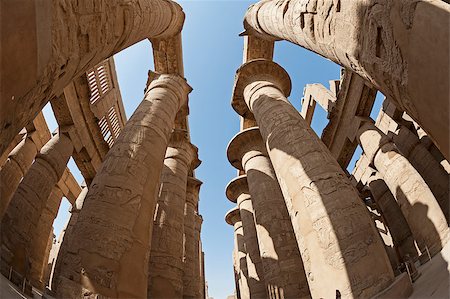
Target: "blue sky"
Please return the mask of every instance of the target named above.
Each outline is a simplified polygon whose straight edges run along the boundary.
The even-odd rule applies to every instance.
[[[200,195],[200,211],[203,217],[202,239],[205,256],[206,276],[209,287],[209,295],[217,299],[223,299],[234,292],[234,277],[232,269],[233,229],[224,222],[224,215],[234,205],[226,199],[224,192],[226,184],[236,176],[236,171],[228,162],[226,156],[226,148],[229,141],[239,130],[239,118],[230,105],[231,95],[235,71],[242,64],[243,39],[237,35],[243,31],[242,21],[247,7],[255,1],[179,1],[187,15],[183,31],[183,44],[185,76],[194,90],[190,95],[190,114],[189,119],[192,141],[199,149],[199,154],[202,164],[196,171],[196,175],[203,183]],[[276,42],[274,60],[286,69],[291,76],[293,88],[290,98],[291,103],[300,111],[304,85],[310,83],[321,83],[328,87],[328,80],[339,79],[340,70],[337,65],[317,55],[287,42]],[[142,99],[148,70],[154,68],[150,41],[143,41],[115,55],[115,60],[119,83],[126,112],[128,119]],[[64,201],[54,225],[57,236],[69,217],[69,203]],[[312,128],[320,135],[326,123],[326,113],[318,107],[313,118]],[[45,115],[51,130],[57,128],[50,111],[46,106]],[[72,160],[68,166],[81,184],[82,178]],[[378,97],[374,111],[378,111],[382,97]],[[350,170],[354,166],[355,158],[350,164]]]

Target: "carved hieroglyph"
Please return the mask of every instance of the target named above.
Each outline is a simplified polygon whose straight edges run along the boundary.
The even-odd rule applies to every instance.
[[[242,131],[233,138],[228,147],[227,153],[229,161],[237,168],[245,171],[255,215],[256,229],[263,268],[264,280],[269,293],[269,298],[307,298],[311,296],[291,221],[284,199],[262,139],[258,126]],[[232,193],[237,191],[230,188],[231,184],[226,191]]]
[[[183,239],[184,213],[186,201],[186,190],[189,171],[192,161],[197,160],[197,148],[189,142],[186,130],[175,129],[172,133],[166,152],[164,163],[164,167],[161,174],[160,184],[161,188],[158,198],[154,219],[149,266],[148,287],[148,298],[183,298],[183,260],[184,244]]]
[[[293,106],[288,101],[286,97],[290,92],[291,85],[289,77],[285,70],[275,63],[267,60],[254,60],[241,66],[237,73],[233,98],[233,107],[242,116],[248,108],[254,114],[282,191],[287,203],[306,273],[312,297],[335,298],[337,289],[345,297],[370,297],[387,287],[393,279],[393,273],[387,256],[375,227],[358,195],[339,165],[324,145]]]
[[[17,272],[24,273],[29,272],[29,263],[35,246],[32,242],[33,238],[38,234],[37,228],[40,217],[46,206],[47,202],[52,190],[60,179],[63,174],[69,159],[73,151],[73,146],[69,138],[64,133],[58,133],[49,140],[43,147],[25,176],[19,185],[13,197],[2,221],[1,230],[3,244],[12,254],[12,259],[10,263]],[[6,250],[2,250],[2,255],[6,254]],[[48,239],[48,231],[44,238]]]
[[[0,155],[4,151],[19,131],[32,120],[50,99],[61,94],[63,90],[71,81],[110,56],[146,38],[162,38],[174,35],[181,31],[184,20],[184,13],[179,5],[169,0],[68,0],[64,1],[7,1],[2,4],[1,18],[2,32],[1,42],[2,46],[2,68],[0,74],[1,89],[0,100]]]
[[[1,220],[22,178],[27,172],[31,166],[34,159],[37,153],[37,148],[31,138],[25,137],[12,151],[9,155],[8,158],[3,166],[0,170],[0,220]]]
[[[418,244],[420,250],[424,253],[426,245],[432,255],[440,251],[445,243],[449,235],[449,231],[445,217],[433,194],[423,179],[406,158],[399,153],[396,147],[385,134],[384,134],[370,121],[364,121],[358,131],[357,135],[358,141],[366,155],[383,177],[387,185],[399,204],[405,217]]]
[[[144,99],[129,120],[113,146],[106,156],[101,168],[92,182],[70,240],[68,253],[64,258],[64,264],[55,287],[59,297],[81,297],[85,294],[93,297],[97,294],[110,297],[147,297],[148,259],[151,244],[152,216],[154,212],[164,158],[177,111],[186,103],[188,93],[193,89],[178,75],[160,75],[150,72],[149,83]]]
[[[450,158],[449,137],[449,68],[444,66],[449,66],[450,5],[444,1],[425,0],[413,1],[385,0],[263,0],[249,8],[245,17],[244,26],[248,34],[256,34],[265,39],[282,39],[290,41],[325,57],[353,71],[370,82],[378,89],[395,100],[399,108],[405,111],[420,124],[436,143],[446,158]]]
[[[259,246],[257,230],[255,219],[254,211],[250,194],[248,188],[247,179],[246,175],[243,175],[231,180],[226,189],[226,194],[228,199],[233,202],[236,202],[239,210],[243,228],[244,240],[247,256],[248,285],[249,287],[251,297],[260,298],[268,298],[268,293],[264,279],[264,273],[261,255]]]
[[[239,209],[240,208],[236,207],[227,212],[225,218],[226,222],[234,227],[234,251],[236,254],[236,260],[238,267],[237,267],[239,271],[238,275],[239,275],[238,281],[241,299],[250,299],[249,279],[248,275],[247,262],[247,254],[245,246],[243,228]]]

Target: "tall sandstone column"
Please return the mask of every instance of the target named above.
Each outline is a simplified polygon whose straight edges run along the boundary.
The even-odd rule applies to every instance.
[[[436,143],[446,158],[450,159],[449,134],[449,93],[450,83],[449,68],[443,66],[449,66],[450,28],[450,5],[444,1],[424,0],[417,1],[375,0],[278,0],[263,0],[250,7],[245,17],[244,26],[248,34],[255,34],[265,39],[274,40],[284,39],[301,46],[353,71],[370,82],[384,94],[393,98],[400,109],[406,112],[420,124]]]
[[[255,214],[256,228],[263,268],[264,278],[270,298],[306,298],[310,297],[309,287],[289,214],[280,188],[266,150],[258,127],[253,127],[240,132],[230,142],[227,152],[229,161],[239,170],[245,170],[249,189]]]
[[[243,228],[239,209],[240,208],[236,207],[227,212],[225,218],[226,222],[234,227],[234,250],[236,254],[237,267],[238,271],[238,279],[240,298],[243,299],[247,299],[251,298],[250,293],[248,272],[247,265],[247,254],[245,246]]]
[[[379,207],[388,227],[393,240],[394,245],[397,249],[401,259],[401,262],[406,262],[409,258],[414,261],[418,256],[417,249],[415,248],[414,239],[410,228],[399,206],[382,177],[376,170],[373,170],[374,174],[368,179],[368,185],[371,193],[378,207]]]
[[[185,247],[184,254],[183,277],[183,298],[190,299],[194,299],[201,298],[202,293],[200,292],[201,288],[200,253],[199,247],[201,224],[201,216],[198,215],[198,211],[199,193],[202,182],[193,177],[189,176],[187,181],[186,194],[186,200],[184,216],[184,227]]]
[[[232,105],[240,115],[245,115],[247,108],[254,114],[286,202],[290,215],[304,265],[312,297],[316,298],[335,298],[337,289],[343,297],[371,297],[387,287],[393,281],[393,273],[385,250],[366,208],[336,160],[331,155],[329,151],[297,111],[287,99],[291,89],[290,78],[284,69],[274,62],[257,59],[249,62],[240,67],[236,76]]]
[[[180,32],[184,21],[184,14],[180,5],[171,0],[103,0],[89,1],[68,0],[64,1],[3,1],[0,16],[2,31],[1,44],[3,45],[1,55],[0,85],[2,86],[0,95],[0,156],[19,131],[31,121],[53,96],[59,96],[70,82],[105,59],[142,40],[150,38],[164,38],[173,36]]]
[[[28,172],[20,183],[14,195],[3,219],[1,227],[2,241],[3,245],[11,252],[12,257],[11,264],[13,268],[20,273],[28,275],[30,264],[33,262],[32,257],[36,245],[32,239],[39,233],[38,228],[40,216],[45,209],[52,190],[63,174],[70,157],[73,152],[73,146],[71,140],[63,133],[58,133],[51,138],[42,148]],[[48,234],[40,236],[47,240],[48,235]],[[7,254],[4,249],[1,254]]]
[[[85,185],[76,200],[70,211],[71,215],[60,237],[59,238],[63,240],[58,250],[56,261],[54,263],[51,275],[50,276],[50,285],[52,290],[56,290],[57,282],[61,272],[61,268],[63,268],[67,265],[64,261],[68,258],[66,255],[70,255],[72,243],[70,240],[73,234],[72,233],[73,229],[77,223],[79,214],[83,206],[84,201],[88,192],[88,189]]]
[[[32,237],[30,256],[31,264],[30,275],[30,279],[35,287],[41,288],[43,291],[46,283],[44,275],[48,260],[49,252],[46,252],[47,248],[48,235],[53,234],[53,223],[57,215],[63,196],[62,192],[56,185],[52,190],[45,207],[41,213],[34,235]]]
[[[449,236],[449,231],[445,217],[433,194],[426,183],[417,171],[404,156],[401,155],[392,141],[384,134],[369,120],[363,121],[357,133],[358,141],[367,157],[383,177],[385,182],[396,199],[406,219],[417,242],[420,250],[424,253],[426,245],[433,256],[440,251],[447,241]]]
[[[151,245],[151,233],[153,226],[153,216],[156,203],[156,197],[159,190],[159,182],[164,163],[164,158],[177,111],[187,100],[187,96],[191,89],[184,79],[177,75],[157,74],[150,72],[148,85],[144,99],[133,114],[105,158],[90,187],[71,237],[70,249],[62,262],[61,272],[55,285],[58,297],[66,298],[101,295],[108,297],[147,297],[148,258]]]
[[[9,204],[21,180],[25,175],[31,166],[34,159],[37,153],[37,148],[30,136],[26,136],[11,152],[2,168],[0,170],[0,220],[1,220],[8,207]]]
[[[183,238],[184,212],[186,201],[186,190],[188,178],[188,172],[197,154],[197,148],[192,145],[188,140],[187,131],[183,130],[175,129],[171,135],[164,162],[164,168],[161,175],[161,191],[157,203],[157,207],[155,212],[149,265],[148,288],[148,298],[183,298]]]
[[[248,283],[250,292],[250,298],[268,298],[268,293],[264,279],[264,273],[261,256],[259,245],[253,205],[252,204],[251,196],[249,192],[246,175],[242,175],[232,180],[226,188],[226,194],[228,199],[233,202],[236,202],[238,206],[243,227],[244,239],[247,256]]]

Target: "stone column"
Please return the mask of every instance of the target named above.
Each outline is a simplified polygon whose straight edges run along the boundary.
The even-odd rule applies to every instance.
[[[61,271],[66,265],[65,260],[73,258],[74,253],[71,249],[72,247],[73,241],[70,240],[72,236],[74,228],[78,220],[79,214],[83,206],[84,201],[88,192],[88,188],[84,186],[77,199],[75,203],[72,207],[70,211],[71,215],[69,220],[59,238],[62,240],[60,246],[58,250],[56,261],[54,262],[49,284],[52,290],[55,290],[57,285]]]
[[[337,289],[343,297],[371,297],[389,285],[393,279],[393,273],[387,256],[374,224],[358,194],[337,162],[331,155],[329,151],[297,111],[288,101],[286,97],[290,93],[291,85],[289,77],[283,68],[273,62],[265,60],[253,60],[241,66],[237,73],[232,105],[240,115],[245,115],[247,108],[254,114],[286,202],[302,257],[312,297],[316,298],[335,298]]]
[[[63,2],[59,1],[23,1],[5,2],[2,6],[2,45],[0,79],[0,108],[0,156],[20,130],[32,120],[51,98],[61,94],[66,86],[74,79],[107,58],[144,39],[153,38],[161,39],[173,36],[181,31],[185,16],[180,5],[174,1],[166,0],[96,0],[95,5],[90,1],[67,0]]]
[[[21,180],[25,175],[31,166],[34,159],[37,153],[37,148],[30,136],[26,136],[11,152],[2,168],[0,170],[0,220],[1,220]]]
[[[3,256],[8,262],[8,258],[4,255],[12,254],[10,262],[15,270],[29,277],[31,259],[34,249],[33,238],[39,233],[38,230],[39,219],[46,206],[52,190],[63,174],[69,159],[73,151],[73,146],[70,139],[63,133],[58,133],[51,138],[42,148],[28,172],[20,183],[16,192],[13,197],[4,217],[1,224],[2,242],[7,249],[2,251]],[[48,231],[44,238],[47,239]]]
[[[43,290],[45,287],[46,282],[44,276],[47,265],[49,252],[46,252],[47,246],[47,242],[49,234],[53,234],[53,222],[57,215],[63,196],[62,192],[56,185],[52,190],[45,207],[41,213],[34,235],[33,234],[30,249],[30,260],[31,264],[30,275],[30,279],[33,285]]]
[[[283,39],[295,43],[351,70],[372,83],[379,90],[396,101],[396,105],[412,117],[427,131],[446,157],[450,159],[449,137],[449,70],[445,66],[449,65],[450,10],[449,4],[444,1],[423,0],[417,1],[339,0],[341,1],[328,0],[320,1],[290,0],[270,1],[264,0],[250,7],[245,16],[244,25],[247,34],[255,34],[268,40]]]
[[[183,298],[183,238],[184,212],[186,201],[186,193],[188,174],[192,161],[196,158],[197,150],[188,140],[187,131],[183,130],[175,129],[171,135],[164,162],[164,168],[161,175],[161,188],[155,212],[155,222],[153,228],[149,266],[148,287],[148,298]]]
[[[394,244],[400,256],[401,262],[405,262],[410,259],[415,261],[418,256],[418,253],[414,243],[414,239],[410,228],[397,202],[379,173],[375,170],[373,170],[374,174],[369,178],[367,183],[374,200],[381,211],[380,211],[389,229]]]
[[[240,213],[240,217],[243,225],[244,239],[247,256],[248,284],[251,298],[268,298],[268,293],[264,279],[264,273],[261,256],[259,245],[256,225],[255,220],[255,214],[250,194],[248,189],[247,178],[245,174],[232,180],[228,185],[226,189],[227,198],[231,201],[237,203]]]
[[[225,217],[226,222],[230,225],[234,226],[234,250],[236,253],[236,257],[239,273],[238,271],[239,276],[238,283],[239,283],[240,297],[242,299],[251,299],[250,293],[248,272],[247,263],[247,253],[245,248],[244,235],[242,223],[239,208],[235,207],[228,212]]]
[[[45,254],[43,258],[44,263],[43,268],[41,274],[41,279],[39,279],[43,282],[44,288],[50,285],[50,278],[52,267],[52,262],[49,263],[51,249],[52,249],[55,238],[53,226],[48,237],[47,243],[45,251]]]
[[[187,179],[186,196],[186,201],[184,215],[184,236],[185,240],[184,251],[183,280],[183,298],[187,298],[192,299],[197,298],[201,298],[200,287],[201,283],[200,278],[200,262],[199,241],[201,222],[201,218],[198,214],[198,204],[200,187],[202,182],[193,177],[189,176]]]
[[[408,128],[400,124],[399,127],[394,133],[390,134],[396,146],[402,155],[406,158],[422,177],[434,195],[445,216],[448,224],[450,223],[449,218],[450,209],[449,204],[449,175],[435,159],[420,141],[418,137],[411,132]]]
[[[151,245],[151,235],[156,198],[159,188],[159,181],[164,162],[165,155],[176,113],[187,100],[187,95],[191,90],[185,79],[175,75],[159,75],[149,72],[149,85],[145,93],[145,97],[125,126],[105,158],[90,187],[71,237],[71,253],[63,259],[65,264],[55,285],[58,297],[79,297],[86,293],[99,294],[108,297],[147,297],[148,255]]]
[[[194,250],[196,254],[194,257],[194,262],[196,267],[194,276],[197,281],[196,286],[196,294],[200,294],[199,298],[203,298],[205,295],[205,284],[206,280],[205,275],[205,266],[204,253],[202,249],[201,236],[201,228],[203,221],[203,217],[197,213],[195,216],[194,237]]]
[[[389,138],[385,135],[370,121],[363,121],[357,133],[358,141],[367,157],[379,172],[397,201],[406,219],[417,242],[420,250],[424,253],[426,245],[429,249],[430,253],[434,255],[440,251],[447,240],[449,231],[445,217],[434,196],[425,182],[416,169],[414,169],[406,158],[399,153],[396,147]]]
[[[245,170],[247,177],[248,185],[255,214],[256,228],[263,267],[264,278],[269,294],[269,298],[307,298],[311,296],[309,290],[308,284],[299,250],[288,211],[280,188],[266,150],[258,127],[254,127],[245,130],[236,135],[229,144],[227,152],[229,161],[239,170]],[[234,193],[240,191],[232,189],[233,185],[229,185],[227,192]],[[230,193],[228,197],[234,197]]]

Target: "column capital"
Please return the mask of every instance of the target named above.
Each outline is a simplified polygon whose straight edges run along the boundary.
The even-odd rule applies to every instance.
[[[377,154],[381,149],[384,151],[398,151],[395,145],[389,137],[383,133],[380,129],[376,127],[372,119],[368,118],[359,118],[360,124],[359,128],[357,132],[357,138],[358,142],[361,146],[366,156],[372,165],[374,164],[374,160]]]
[[[250,199],[249,192],[247,181],[247,175],[242,175],[238,177],[237,177],[230,181],[226,187],[226,195],[229,200],[234,203],[238,203],[238,199],[242,194],[247,195]]]
[[[190,176],[189,175],[187,180],[186,195],[186,202],[190,203],[194,205],[194,207],[197,207],[199,199],[199,195],[201,184],[202,186],[202,181],[201,181],[194,177]]]
[[[258,127],[253,127],[244,130],[235,135],[230,142],[227,148],[227,156],[228,160],[233,166],[239,170],[244,170],[245,166],[245,163],[253,157],[258,156],[266,156],[268,155],[261,135]]]
[[[191,86],[187,83],[187,80],[179,75],[175,74],[161,74],[154,72],[150,70],[148,74],[147,86],[145,92],[146,93],[155,88],[166,88],[170,90],[175,93],[180,101],[179,108],[186,104],[188,100],[188,94],[193,90]]]
[[[241,222],[241,218],[239,209],[238,207],[234,207],[226,213],[225,218],[226,223],[234,227],[237,222]]]
[[[290,78],[287,72],[278,64],[272,61],[264,59],[255,59],[243,64],[236,72],[231,104],[234,110],[241,116],[246,117],[251,113],[248,108],[244,100],[244,90],[247,85],[256,81],[266,81],[267,84],[274,85],[287,97],[289,96],[292,88]]]
[[[174,129],[171,134],[170,138],[166,152],[165,158],[182,158],[179,150],[185,150],[187,153],[185,162],[189,165],[189,169],[193,170],[199,166],[201,162],[198,158],[198,148],[189,141],[188,136],[188,131],[184,129]]]

